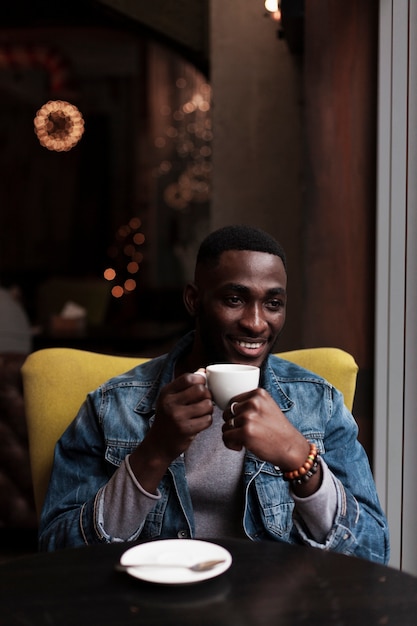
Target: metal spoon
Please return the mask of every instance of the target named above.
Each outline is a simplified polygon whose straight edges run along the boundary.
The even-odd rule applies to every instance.
[[[219,560],[210,560],[198,562],[194,564],[190,565],[185,564],[163,563],[144,563],[130,564],[124,565],[118,562],[115,566],[115,570],[122,572],[127,572],[131,569],[139,567],[146,567],[169,568],[182,568],[190,570],[196,572],[202,572],[207,571],[213,568],[217,565],[224,563],[225,562],[224,558]]]

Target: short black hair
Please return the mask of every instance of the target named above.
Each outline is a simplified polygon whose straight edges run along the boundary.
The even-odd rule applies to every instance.
[[[211,264],[216,265],[222,253],[231,250],[257,251],[272,254],[281,258],[285,270],[287,270],[286,255],[280,243],[267,233],[260,229],[246,225],[239,224],[226,226],[216,230],[209,234],[201,243],[197,256],[196,265],[203,264]]]

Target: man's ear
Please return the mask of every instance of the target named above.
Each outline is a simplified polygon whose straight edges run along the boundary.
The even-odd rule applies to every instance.
[[[183,298],[186,309],[190,316],[194,317],[197,315],[199,306],[198,288],[196,284],[192,283],[189,283],[184,287]]]

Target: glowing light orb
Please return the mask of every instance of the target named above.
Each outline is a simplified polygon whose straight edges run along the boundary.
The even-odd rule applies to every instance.
[[[71,150],[80,140],[84,132],[84,121],[82,115],[77,107],[68,102],[60,100],[49,101],[37,111],[34,121],[34,131],[38,138],[40,144],[50,150],[59,152]]]

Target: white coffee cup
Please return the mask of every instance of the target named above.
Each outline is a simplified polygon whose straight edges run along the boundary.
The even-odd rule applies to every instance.
[[[206,367],[206,371],[205,376],[207,381],[207,385],[213,396],[214,401],[221,410],[224,410],[232,398],[237,395],[257,388],[259,384],[260,371],[259,367],[241,364],[214,364]]]

